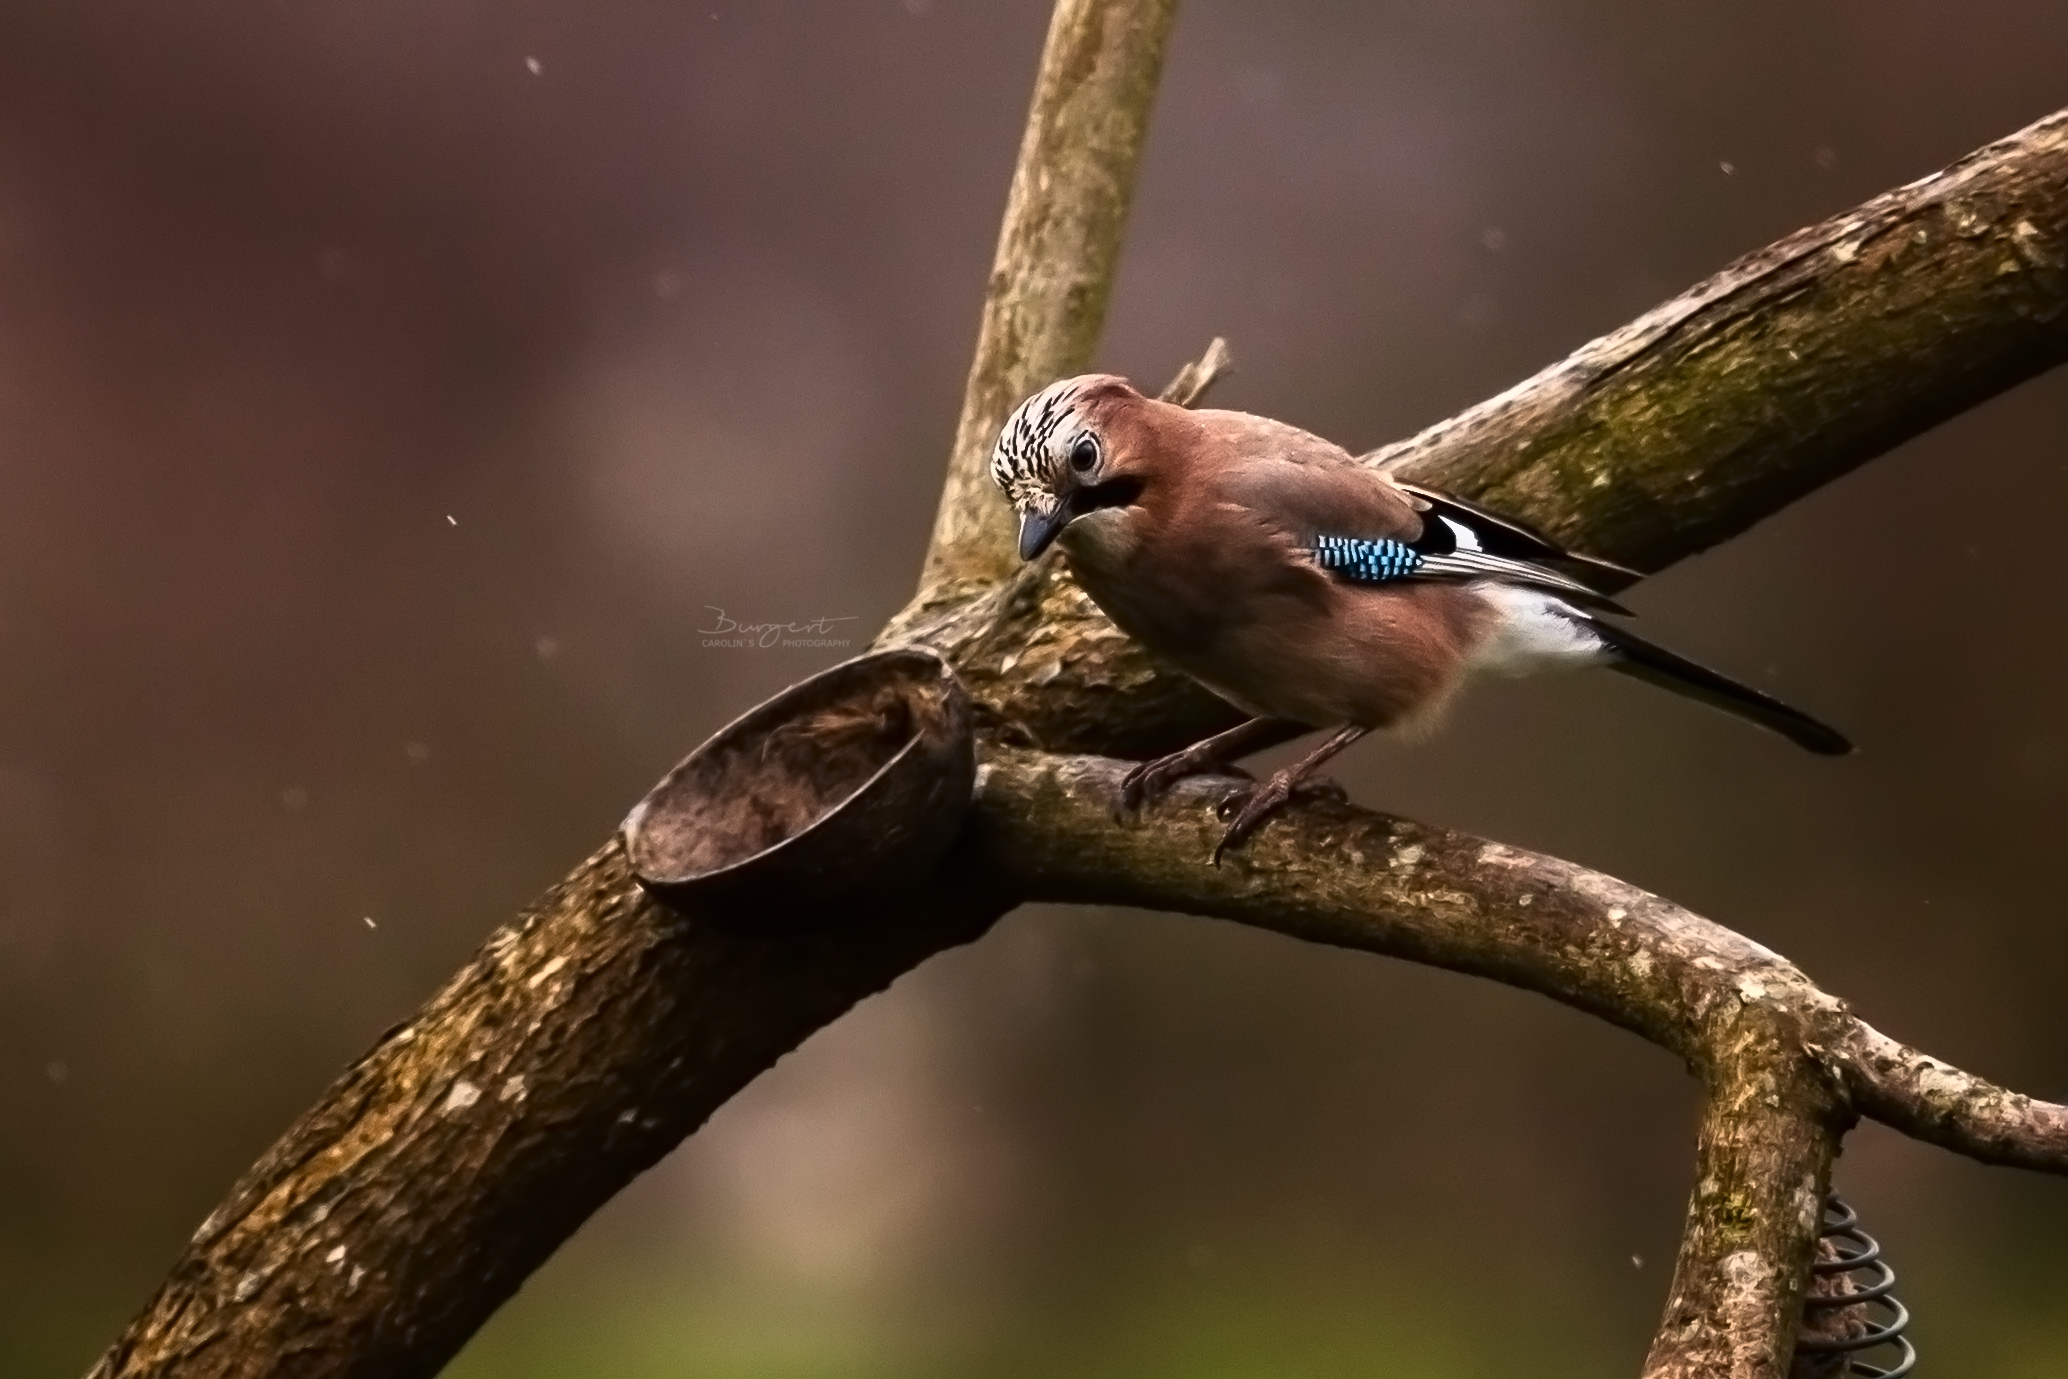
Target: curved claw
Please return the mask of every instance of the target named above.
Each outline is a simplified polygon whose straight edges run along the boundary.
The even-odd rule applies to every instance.
[[[1282,772],[1249,790],[1230,795],[1217,808],[1217,813],[1226,818],[1230,808],[1240,804],[1231,822],[1211,854],[1210,865],[1218,867],[1224,854],[1246,840],[1272,812],[1284,805],[1291,796],[1290,783]]]
[[[1211,863],[1216,866],[1227,850],[1238,845],[1252,833],[1272,811],[1283,805],[1297,790],[1316,789],[1342,798],[1342,790],[1331,782],[1319,782],[1313,787],[1302,786],[1322,764],[1369,731],[1366,725],[1347,723],[1337,729],[1315,750],[1299,762],[1274,774],[1267,782],[1248,793],[1238,813],[1212,854]],[[1223,811],[1237,797],[1229,796],[1222,804]]]
[[[1299,725],[1267,718],[1252,718],[1230,729],[1193,743],[1182,750],[1134,766],[1123,778],[1116,818],[1122,819],[1163,795],[1173,784],[1190,775],[1212,772],[1250,779],[1246,773],[1228,763],[1259,748],[1281,739],[1289,728],[1297,732]]]
[[[1161,793],[1160,783],[1156,778],[1155,768],[1163,763],[1161,759],[1137,764],[1126,773],[1121,782],[1121,804],[1123,811],[1130,812],[1137,811],[1155,795]]]
[[[1249,790],[1232,793],[1221,801],[1215,812],[1225,819],[1233,808],[1236,815],[1211,854],[1210,864],[1218,868],[1224,853],[1245,841],[1274,812],[1297,797],[1312,796],[1346,804],[1348,797],[1343,788],[1330,778],[1303,780],[1294,768],[1274,774],[1269,780]]]

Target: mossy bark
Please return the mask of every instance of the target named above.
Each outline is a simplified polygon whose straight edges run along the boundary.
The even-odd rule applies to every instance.
[[[1908,438],[2068,358],[2068,111],[2039,121],[1935,174],[1745,256],[1698,286],[1504,394],[1370,457],[1400,475],[1527,516],[1574,547],[1649,572],[1729,538],[1770,513]]]
[[[950,872],[885,915],[772,919],[747,909],[680,914],[648,899],[613,840],[489,942],[411,1021],[388,1032],[249,1171],[201,1226],[151,1305],[95,1367],[94,1375],[278,1379],[279,1375],[403,1379],[434,1374],[567,1236],[631,1179],[667,1153],[726,1100],[805,1038],[936,950],[975,938],[1016,901],[994,879]]]

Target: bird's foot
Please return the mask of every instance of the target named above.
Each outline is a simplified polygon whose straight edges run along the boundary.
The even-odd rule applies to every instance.
[[[1122,812],[1133,813],[1161,798],[1177,782],[1192,775],[1214,773],[1248,779],[1247,773],[1200,750],[1204,743],[1134,766],[1123,778],[1121,785]]]
[[[1347,794],[1339,784],[1326,777],[1303,778],[1297,766],[1279,771],[1263,782],[1248,789],[1231,793],[1218,805],[1217,812],[1225,819],[1232,810],[1234,817],[1211,855],[1211,864],[1217,867],[1226,851],[1241,845],[1274,812],[1298,797],[1319,797],[1342,803],[1347,802]]]

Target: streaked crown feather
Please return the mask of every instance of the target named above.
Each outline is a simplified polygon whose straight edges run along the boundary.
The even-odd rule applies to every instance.
[[[1017,510],[1053,511],[1058,478],[1067,466],[1070,449],[1088,428],[1075,407],[1082,395],[1084,379],[1074,378],[1054,382],[1020,404],[1005,422],[991,457],[990,472],[995,484]]]

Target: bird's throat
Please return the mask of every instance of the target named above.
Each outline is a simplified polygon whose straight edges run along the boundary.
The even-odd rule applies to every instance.
[[[1140,537],[1134,523],[1135,510],[1125,507],[1108,507],[1094,510],[1076,518],[1065,527],[1057,541],[1081,576],[1089,572],[1094,579],[1101,575],[1123,579],[1139,549]]]

